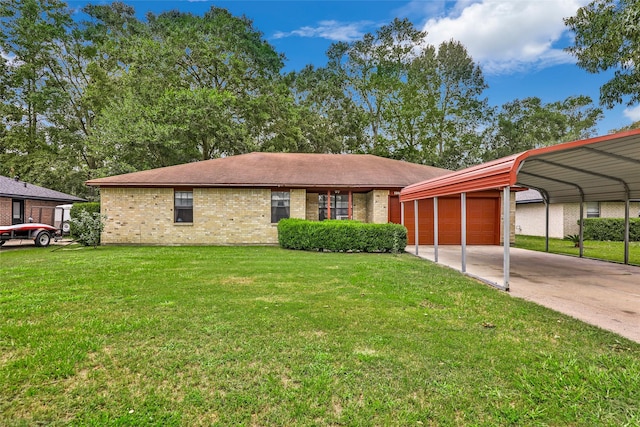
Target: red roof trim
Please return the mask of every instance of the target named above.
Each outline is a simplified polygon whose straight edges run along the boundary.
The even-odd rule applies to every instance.
[[[522,164],[529,158],[554,152],[569,150],[587,145],[604,142],[629,136],[640,135],[640,129],[570,142],[530,150],[492,161],[408,186],[401,191],[400,198],[401,202],[458,194],[465,192],[473,192],[492,189],[498,189],[508,186],[514,186],[517,181],[517,174]]]

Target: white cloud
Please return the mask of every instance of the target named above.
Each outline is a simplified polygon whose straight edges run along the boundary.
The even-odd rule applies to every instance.
[[[6,64],[11,67],[12,66],[17,66],[23,63],[21,61],[13,54],[8,54],[3,51],[0,51],[0,56],[6,60]]]
[[[278,32],[273,35],[273,38],[277,39],[294,36],[299,37],[318,38],[322,38],[334,41],[343,41],[348,42],[360,39],[365,33],[367,28],[371,27],[374,24],[370,21],[346,22],[342,22],[334,20],[329,20],[325,21],[320,21],[316,27],[306,26],[299,29],[288,32]]]
[[[634,106],[636,107],[628,108],[624,109],[623,113],[625,117],[629,119],[633,122],[635,122],[640,121],[640,106]]]
[[[565,63],[573,63],[575,59],[554,45],[568,34],[562,18],[573,16],[578,8],[586,4],[589,0],[483,0],[479,2],[471,0],[460,0],[442,16],[428,19],[422,29],[428,32],[427,42],[437,46],[442,42],[453,39],[461,42],[475,60],[483,65],[485,73],[498,74]]]

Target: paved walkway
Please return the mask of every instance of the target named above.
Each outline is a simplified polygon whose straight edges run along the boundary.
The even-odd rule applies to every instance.
[[[631,339],[640,343],[640,267],[630,266],[588,259],[538,252],[515,248],[511,248],[510,294],[515,297],[526,299]],[[467,274],[499,285],[503,285],[503,248],[499,246],[467,246]],[[438,246],[438,262],[457,270],[461,270],[461,246]],[[434,251],[433,246],[419,246],[419,257],[433,261]],[[415,255],[415,246],[408,246],[405,251]]]

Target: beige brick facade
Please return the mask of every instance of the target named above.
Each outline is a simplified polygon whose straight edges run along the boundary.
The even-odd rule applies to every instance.
[[[562,238],[568,235],[579,234],[579,229],[578,220],[580,216],[580,203],[558,203],[560,204],[549,204],[549,236],[555,238]],[[516,218],[516,230],[518,234],[539,236],[545,236],[545,207],[543,202],[538,203],[522,203],[517,205]],[[625,204],[620,202],[602,202],[600,205],[600,217],[605,218],[624,218],[625,212]],[[634,202],[630,204],[630,216],[635,217],[640,216],[640,203]],[[586,204],[583,211],[586,218]]]
[[[368,203],[369,193],[354,193],[353,196],[353,211],[352,215],[354,220],[365,222],[371,222],[368,217]]]
[[[367,211],[368,215],[367,222],[376,223],[388,223],[388,218],[389,190],[374,190],[367,194]]]
[[[509,214],[510,218],[510,244],[515,244],[516,224],[516,193],[512,191],[510,194],[510,210]],[[500,203],[499,207],[500,213],[500,245],[503,245],[504,241],[504,220],[503,197],[503,192],[500,195]]]
[[[307,193],[306,202],[306,212],[305,219],[311,221],[319,221],[319,193]]]
[[[174,223],[174,188],[116,188],[104,187],[101,191],[101,211],[107,218],[102,238],[102,244],[208,245],[277,244],[277,225],[271,223],[271,189],[234,188],[193,188],[193,223]],[[353,199],[353,219],[371,219],[381,222],[387,222],[388,191],[374,191],[364,194],[355,193]],[[292,189],[290,193],[290,217],[314,220],[318,220],[318,193],[308,193],[303,189]]]

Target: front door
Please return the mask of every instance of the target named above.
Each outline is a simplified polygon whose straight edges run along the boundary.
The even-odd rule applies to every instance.
[[[24,223],[24,200],[15,200],[15,198],[12,202],[12,225]]]

